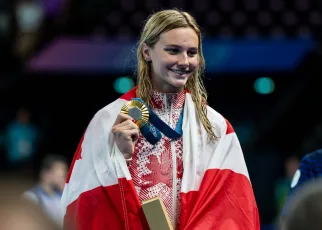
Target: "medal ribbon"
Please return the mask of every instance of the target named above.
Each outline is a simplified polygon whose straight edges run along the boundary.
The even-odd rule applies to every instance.
[[[141,98],[132,98],[132,100],[136,100],[142,103],[148,108],[149,112],[149,121],[145,125],[140,128],[141,134],[145,137],[147,141],[153,145],[155,145],[162,137],[161,132],[166,136],[172,140],[173,140],[177,139],[181,137],[183,132],[182,130],[183,116],[183,107],[180,115],[175,130],[173,129],[159,118],[153,111],[151,108],[149,108]]]

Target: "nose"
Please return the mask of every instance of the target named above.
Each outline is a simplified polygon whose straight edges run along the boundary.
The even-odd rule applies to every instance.
[[[187,54],[186,53],[182,53],[179,58],[178,62],[178,66],[181,68],[185,68],[189,66],[189,58]]]

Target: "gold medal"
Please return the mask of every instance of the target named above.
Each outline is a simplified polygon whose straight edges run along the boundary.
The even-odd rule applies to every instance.
[[[148,122],[149,118],[149,113],[148,109],[145,104],[137,100],[132,100],[127,102],[126,102],[121,109],[121,112],[130,116],[133,118],[136,124],[140,129],[142,127]]]

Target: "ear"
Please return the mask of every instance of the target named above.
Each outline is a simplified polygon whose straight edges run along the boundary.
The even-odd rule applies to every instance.
[[[143,43],[141,53],[142,51],[142,54],[144,58],[147,62],[151,61],[150,49],[152,49],[145,43]]]

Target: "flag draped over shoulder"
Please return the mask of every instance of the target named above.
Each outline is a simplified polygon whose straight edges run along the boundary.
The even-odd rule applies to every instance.
[[[260,230],[259,219],[257,207],[244,158],[238,139],[230,123],[212,108],[208,107],[207,115],[219,138],[218,141],[212,142],[208,141],[206,132],[197,116],[190,93],[186,93],[183,123],[183,166],[184,170],[180,194],[181,198],[181,212],[179,225],[181,230],[199,229],[208,230],[212,229],[229,230]],[[78,146],[69,172],[62,198],[62,204],[64,219],[64,228],[68,230],[97,230],[114,229],[139,230],[148,228],[142,209],[125,160],[115,144],[111,130],[118,114],[125,102],[136,96],[135,88],[97,112],[87,128]]]

